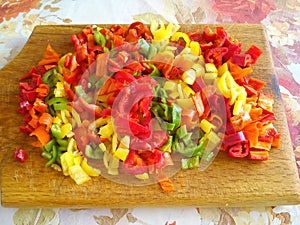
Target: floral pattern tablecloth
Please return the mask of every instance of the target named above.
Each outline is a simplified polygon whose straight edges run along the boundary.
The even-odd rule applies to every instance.
[[[153,0],[149,1],[139,0],[132,0],[128,1],[118,0],[111,1],[97,0],[74,1],[66,0],[1,0],[0,5],[0,69],[8,63],[20,52],[31,33],[35,25],[46,24],[83,24],[128,23],[138,20],[149,23],[153,18],[159,18],[166,22],[181,23],[260,23],[264,25],[271,48],[275,68],[279,83],[285,109],[287,116],[294,150],[298,167],[300,167],[300,37],[300,0],[294,0],[210,0]],[[29,209],[7,208],[0,207],[0,224],[6,225],[17,224],[38,224],[69,225],[84,224],[123,225],[127,224],[138,225],[156,225],[203,224],[207,225],[218,224],[241,225],[268,224],[272,225],[287,224],[300,224],[300,206],[296,205],[286,206],[244,208],[182,208],[164,209],[158,208],[96,209],[80,210],[58,209]]]

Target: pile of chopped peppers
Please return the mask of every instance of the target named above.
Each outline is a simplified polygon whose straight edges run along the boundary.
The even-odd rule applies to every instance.
[[[167,25],[153,21],[150,26],[135,22],[127,26],[114,25],[109,28],[103,28],[96,26],[89,26],[83,29],[81,33],[71,35],[71,41],[74,46],[74,51],[60,56],[49,44],[42,60],[20,79],[19,112],[23,114],[24,123],[19,130],[37,138],[33,146],[41,148],[41,156],[47,160],[46,166],[63,172],[64,176],[69,176],[78,184],[84,183],[94,176],[99,176],[103,167],[112,176],[119,174],[121,170],[139,179],[147,180],[151,176],[156,176],[161,188],[167,192],[175,190],[172,181],[164,173],[164,168],[174,166],[173,155],[179,155],[182,169],[198,168],[202,159],[210,163],[216,155],[216,148],[226,152],[233,158],[247,158],[251,160],[267,160],[272,147],[280,147],[280,136],[272,122],[276,120],[273,110],[273,97],[261,91],[266,82],[250,76],[254,65],[263,52],[253,44],[246,52],[242,52],[242,44],[227,33],[223,27],[216,27],[215,32],[206,25],[202,31],[184,32],[179,31],[180,26],[171,23]]]

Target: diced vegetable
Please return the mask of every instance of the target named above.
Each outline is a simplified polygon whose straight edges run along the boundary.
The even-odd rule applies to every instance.
[[[167,192],[175,190],[172,181],[164,175],[164,168],[174,165],[173,154],[179,154],[182,169],[201,168],[202,159],[209,164],[217,154],[219,146],[233,158],[247,158],[251,160],[267,160],[272,147],[280,147],[280,135],[272,123],[276,118],[273,111],[273,97],[262,92],[265,82],[253,77],[248,77],[262,52],[258,47],[252,45],[246,52],[242,52],[241,43],[227,33],[223,27],[217,26],[214,32],[206,25],[202,31],[182,32],[179,25],[170,23],[166,25],[161,21],[152,21],[149,27],[138,21],[126,26],[114,25],[109,28],[85,27],[81,33],[70,36],[75,51],[60,56],[48,44],[44,57],[39,62],[37,68],[33,68],[20,79],[19,112],[24,115],[24,125],[20,127],[21,131],[37,138],[33,145],[42,148],[41,156],[47,160],[45,166],[60,168],[65,176],[69,176],[79,185],[102,173],[99,169],[102,165],[109,175],[118,176],[121,170],[141,180],[147,180],[152,176],[156,177],[162,189]],[[26,152],[18,148],[15,152],[15,159],[24,162],[26,158]]]

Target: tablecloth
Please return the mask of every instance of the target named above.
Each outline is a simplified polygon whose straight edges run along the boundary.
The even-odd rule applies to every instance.
[[[66,0],[1,0],[0,5],[0,68],[4,67],[20,52],[35,26],[43,24],[100,24],[131,23],[136,20],[148,23],[154,18],[169,22],[182,24],[195,23],[207,24],[214,23],[260,23],[264,25],[271,48],[275,70],[277,75],[287,117],[297,164],[300,166],[300,78],[300,0],[238,0],[234,1],[228,0],[155,0],[148,1],[142,0],[116,0],[112,1],[96,0],[74,1]],[[54,208],[44,209],[35,208],[29,209],[0,207],[0,224],[6,225],[17,224],[50,224],[54,225],[105,224],[123,225],[127,224],[138,225],[156,225],[203,224],[207,225],[216,224],[235,224],[240,225],[269,224],[273,225],[286,224],[300,224],[300,205],[295,205],[283,206],[243,208],[238,207],[232,208],[150,208],[100,209],[75,210]]]

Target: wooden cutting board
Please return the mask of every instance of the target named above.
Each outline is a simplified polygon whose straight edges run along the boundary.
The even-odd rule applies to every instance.
[[[81,31],[84,25],[62,26],[37,26],[20,54],[10,63],[0,71],[0,117],[1,123],[0,128],[1,196],[2,205],[6,207],[57,207],[80,208],[103,207],[165,207],[198,206],[220,207],[227,206],[248,206],[294,204],[300,204],[300,189],[297,170],[283,106],[270,55],[270,50],[266,40],[264,29],[261,25],[246,25],[228,24],[223,25],[228,32],[243,43],[243,51],[247,50],[250,44],[254,44],[263,50],[263,55],[255,66],[253,75],[267,82],[265,92],[273,94],[275,101],[274,111],[278,119],[275,124],[282,136],[280,149],[271,150],[269,160],[264,162],[255,162],[247,160],[229,159],[226,154],[221,152],[207,170],[203,172],[196,170],[180,171],[172,177],[175,187],[175,191],[171,193],[163,193],[158,184],[143,186],[132,186],[119,184],[101,177],[94,178],[89,182],[80,186],[76,185],[71,178],[66,177],[50,168],[44,168],[45,160],[41,158],[39,149],[34,148],[29,144],[34,140],[19,132],[19,127],[22,123],[22,116],[16,112],[18,105],[17,99],[18,91],[18,79],[33,67],[42,57],[49,42],[60,55],[73,50],[70,41],[70,35]],[[13,160],[14,149],[19,147],[25,149],[28,153],[28,160],[23,164]],[[203,30],[203,25],[184,25],[181,30],[190,31],[197,29]]]

